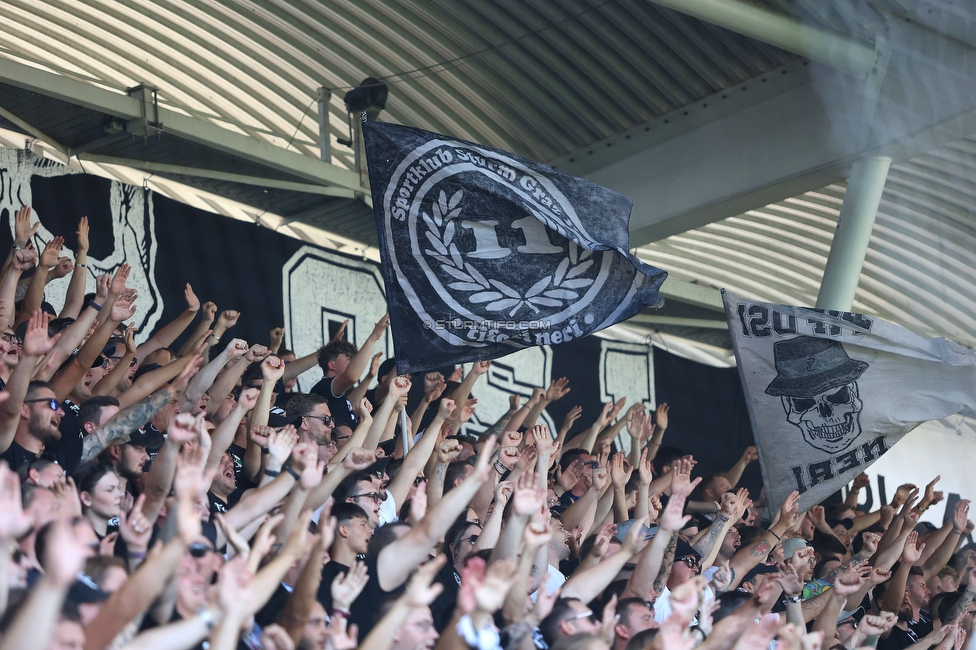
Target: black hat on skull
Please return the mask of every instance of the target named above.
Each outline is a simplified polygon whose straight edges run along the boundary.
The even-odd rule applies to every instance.
[[[800,397],[810,397],[836,387],[842,386],[858,379],[868,367],[868,363],[851,359],[839,341],[804,336],[800,336],[774,343],[774,358],[777,375],[764,391],[771,396]]]

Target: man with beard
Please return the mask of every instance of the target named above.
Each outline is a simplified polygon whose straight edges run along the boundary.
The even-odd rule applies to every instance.
[[[221,457],[209,491],[208,496],[211,518],[215,515],[225,513],[230,509],[229,499],[236,489],[235,464],[230,454],[225,452]]]
[[[7,462],[10,467],[14,469],[39,457],[51,460],[45,452],[47,446],[59,440],[61,435],[58,426],[64,414],[57,399],[53,388],[47,382],[33,381],[28,384],[26,396],[20,408],[20,417],[14,438],[9,447],[0,457]]]
[[[288,423],[294,423],[298,433],[300,442],[312,442],[320,446],[328,445],[332,440],[333,431],[336,425],[327,399],[319,395],[312,393],[310,394],[299,394],[289,400],[286,407],[286,418]],[[300,417],[301,422],[294,422]]]

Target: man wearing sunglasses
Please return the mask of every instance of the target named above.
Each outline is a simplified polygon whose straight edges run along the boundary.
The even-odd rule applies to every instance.
[[[671,614],[672,610],[670,603],[670,594],[673,589],[695,577],[700,571],[700,563],[702,556],[689,544],[678,536],[675,550],[674,559],[670,574],[664,591],[657,599],[654,605],[655,619],[658,623],[662,623]],[[705,607],[714,599],[714,594],[710,589],[705,590]]]
[[[14,439],[6,451],[0,457],[6,461],[10,467],[16,468],[38,457],[54,460],[46,450],[48,446],[58,441],[61,436],[58,426],[64,413],[55,395],[54,389],[47,382],[33,381],[28,384],[26,396],[20,409],[20,415]]]
[[[327,399],[319,395],[313,393],[297,395],[288,401],[286,408],[286,418],[296,426],[301,442],[313,442],[320,446],[329,445],[333,439],[335,424],[329,404]]]

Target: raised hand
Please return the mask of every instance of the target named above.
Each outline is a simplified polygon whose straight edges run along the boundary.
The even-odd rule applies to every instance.
[[[255,344],[246,351],[244,358],[249,364],[253,362],[262,360],[271,354],[270,350],[264,346],[259,344]]]
[[[439,443],[437,450],[437,462],[440,464],[448,464],[455,461],[460,455],[463,449],[461,443],[455,439],[445,439]]]
[[[565,470],[561,470],[559,465],[556,466],[556,483],[565,490],[570,490],[578,483],[582,476],[583,470],[582,460],[577,459],[572,461],[570,465]]]
[[[616,489],[624,489],[633,474],[634,468],[625,458],[626,454],[623,452],[618,452],[612,459],[610,466],[611,481]]]
[[[35,250],[26,248],[14,252],[12,258],[12,265],[15,270],[22,272],[24,272],[34,267],[37,260],[37,253]]]
[[[389,314],[385,314],[374,326],[372,333],[372,338],[379,339],[383,335],[390,324],[390,318]]]
[[[577,405],[570,409],[570,410],[564,418],[562,426],[563,429],[568,431],[572,427],[576,420],[580,418],[582,414],[582,407]]]
[[[202,309],[203,318],[207,323],[212,323],[215,317],[217,311],[217,307],[215,303],[211,301],[209,301],[203,304]]]
[[[132,317],[135,313],[137,309],[137,305],[133,302],[129,302],[121,299],[120,300],[116,300],[111,309],[110,316],[110,320],[117,322],[122,322]]]
[[[78,572],[81,571],[89,554],[89,549],[81,540],[75,536],[70,517],[55,522],[50,532],[42,561],[45,571],[45,577],[60,587],[66,588],[75,582]]]
[[[682,529],[692,517],[683,515],[684,499],[671,497],[658,518],[657,523],[662,530],[670,532],[676,532]]]
[[[49,276],[55,279],[62,278],[70,274],[74,270],[74,266],[68,257],[61,257],[51,271]]]
[[[970,506],[970,500],[962,499],[956,503],[953,512],[953,527],[954,531],[964,531],[966,528],[968,520],[968,514]]]
[[[375,452],[362,448],[353,448],[347,455],[343,461],[343,467],[353,471],[361,471],[366,469],[376,461]]]
[[[239,406],[246,412],[251,411],[256,405],[259,393],[259,389],[253,387],[242,390],[240,395],[237,401]]]
[[[662,402],[656,407],[655,414],[655,425],[659,431],[663,431],[668,428],[669,420],[669,406],[666,402]]]
[[[690,477],[692,466],[690,462],[682,458],[675,462],[671,471],[671,491],[673,496],[678,496],[682,498],[687,498],[694,490],[701,481],[700,477],[691,482]]]
[[[5,461],[0,461],[0,545],[12,545],[31,529],[31,518],[22,510],[21,485],[18,474],[10,470]]]
[[[393,379],[389,387],[389,395],[394,399],[398,399],[403,396],[408,394],[412,385],[410,378],[405,375],[400,375]]]
[[[522,441],[523,437],[522,433],[518,431],[505,431],[502,435],[499,443],[503,448],[506,446],[511,446],[518,447]]]
[[[241,312],[234,310],[224,310],[219,314],[217,326],[221,328],[225,331],[237,324]]]
[[[357,561],[346,574],[339,574],[334,578],[330,589],[334,607],[342,612],[349,612],[352,604],[362,592],[369,579],[365,563]]]
[[[275,353],[278,351],[284,340],[285,331],[283,327],[275,327],[270,331],[269,336],[270,349]]]
[[[918,542],[918,533],[913,530],[908,536],[901,557],[901,561],[913,564],[920,559],[926,544]]]
[[[859,571],[853,567],[841,573],[835,578],[833,589],[838,595],[849,596],[857,592],[860,588],[862,581]]]
[[[437,573],[446,561],[446,556],[440,555],[417,568],[408,583],[404,594],[407,604],[412,608],[429,606],[441,592],[443,588],[441,584],[433,582]]]
[[[40,256],[39,265],[45,268],[50,269],[57,265],[60,257],[60,253],[64,243],[64,237],[58,236],[47,242]]]
[[[293,450],[298,443],[299,437],[293,425],[288,425],[277,431],[273,431],[268,440],[268,447],[270,459],[276,462],[281,467],[288,459],[291,455]]]
[[[546,491],[540,484],[535,474],[531,472],[524,472],[519,477],[512,498],[512,506],[516,515],[525,516],[541,511],[545,504]]]
[[[472,372],[477,375],[481,375],[487,372],[490,367],[492,363],[489,359],[488,361],[481,361],[475,362],[472,366]]]
[[[128,277],[131,273],[131,269],[130,265],[126,263],[122,263],[117,269],[111,280],[109,288],[111,294],[117,296],[119,295],[125,290]]]
[[[278,357],[271,355],[264,359],[261,364],[261,370],[264,381],[273,384],[280,380],[284,373],[285,365]]]
[[[572,390],[569,387],[569,380],[565,377],[560,378],[552,381],[545,393],[545,400],[551,402],[559,400]]]
[[[233,338],[225,347],[224,352],[230,360],[238,359],[244,356],[247,352],[249,348],[246,341],[238,338]]]
[[[33,238],[40,226],[40,220],[31,225],[31,208],[28,206],[21,206],[17,211],[15,215],[15,242],[25,246],[29,240]]]
[[[153,533],[153,527],[142,511],[146,500],[145,492],[138,497],[128,515],[122,510],[119,515],[119,532],[130,550],[144,552],[147,548]]]
[[[39,357],[43,356],[52,349],[61,335],[60,333],[52,337],[48,337],[48,330],[49,316],[39,309],[37,309],[28,321],[28,326],[23,341],[23,355],[34,357]]]

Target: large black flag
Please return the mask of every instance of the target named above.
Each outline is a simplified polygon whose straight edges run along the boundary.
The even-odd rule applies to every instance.
[[[632,202],[620,194],[503,151],[404,126],[368,122],[363,125],[370,180],[399,372],[416,372],[456,363],[496,358],[529,346],[557,344],[599,331],[659,302],[658,290],[667,273],[630,256],[628,228]]]

